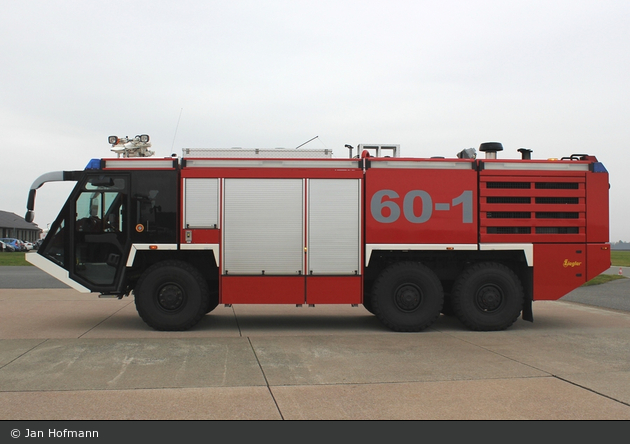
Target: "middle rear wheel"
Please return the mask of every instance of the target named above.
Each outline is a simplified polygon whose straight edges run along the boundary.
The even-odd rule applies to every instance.
[[[463,324],[472,330],[481,331],[494,331],[503,330],[511,326],[518,318],[523,308],[524,300],[524,292],[521,282],[515,273],[504,265],[490,262],[472,265],[459,276],[454,285],[452,303],[455,314]]]
[[[424,330],[433,324],[439,316],[442,309],[444,298],[442,286],[440,281],[432,270],[418,262],[400,262],[387,267],[379,276],[374,284],[372,295],[372,306],[374,313],[384,325],[395,331],[407,332]]]

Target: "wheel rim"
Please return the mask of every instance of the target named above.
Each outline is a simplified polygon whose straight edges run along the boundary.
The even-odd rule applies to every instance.
[[[162,286],[158,292],[157,302],[161,308],[168,311],[172,311],[176,310],[181,307],[184,301],[184,292],[182,288],[178,285],[174,284],[167,284]]]
[[[477,290],[475,297],[475,304],[481,311],[488,312],[493,312],[499,310],[503,305],[505,298],[503,291],[500,287],[494,284],[485,284]]]
[[[413,284],[403,284],[396,289],[394,298],[396,305],[401,311],[408,312],[412,312],[418,309],[422,301],[423,297],[421,289],[417,286]]]

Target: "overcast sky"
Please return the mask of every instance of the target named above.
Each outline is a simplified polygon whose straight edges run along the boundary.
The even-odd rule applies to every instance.
[[[455,156],[457,152],[491,140],[503,143],[501,158],[519,158],[518,147],[532,148],[535,160],[580,153],[594,154],[610,171],[611,241],[630,240],[630,161],[630,2],[626,0],[427,1],[265,0],[252,1],[0,0],[0,145],[3,154],[0,209],[24,216],[28,191],[33,180],[47,171],[83,169],[91,158],[114,156],[106,137],[149,134],[157,157],[165,157],[191,147],[293,148],[318,135],[303,148],[330,148],[336,157],[347,157],[346,144],[375,143],[400,144],[403,157]],[[54,220],[70,189],[66,183],[44,185],[37,195],[35,222],[44,229]]]

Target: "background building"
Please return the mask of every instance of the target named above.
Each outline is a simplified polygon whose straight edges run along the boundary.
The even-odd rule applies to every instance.
[[[42,229],[37,224],[26,222],[24,218],[13,213],[0,210],[0,238],[14,238],[29,242],[34,242],[40,238],[42,233]]]

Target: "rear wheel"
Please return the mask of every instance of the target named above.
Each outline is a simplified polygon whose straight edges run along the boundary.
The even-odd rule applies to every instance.
[[[458,319],[470,329],[480,331],[493,331],[506,329],[516,321],[522,310],[524,299],[524,293],[522,285],[519,279],[513,271],[504,265],[496,263],[478,263],[467,269],[459,276],[454,285],[451,301],[453,310]]]
[[[372,306],[374,313],[383,324],[395,331],[420,331],[426,329],[436,321],[440,314],[443,303],[443,292],[441,283],[433,271],[418,262],[400,262],[390,266],[381,273],[374,284],[372,295]]]
[[[186,330],[194,326],[208,312],[210,301],[207,283],[196,269],[186,262],[174,261],[166,261],[154,265],[147,269],[138,282],[134,291],[136,309],[143,320],[150,326],[157,330]]]

